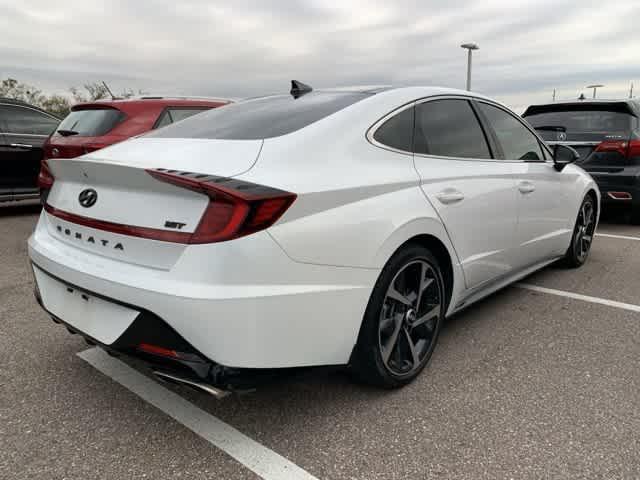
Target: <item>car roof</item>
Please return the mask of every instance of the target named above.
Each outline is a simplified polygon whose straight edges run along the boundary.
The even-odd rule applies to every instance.
[[[27,107],[38,111],[55,118],[60,119],[57,115],[51,113],[41,108],[23,101],[9,98],[5,97],[0,97],[0,103],[13,105]]]
[[[432,86],[402,86],[380,85],[362,85],[360,86],[349,86],[330,88],[323,88],[313,89],[313,92],[320,93],[324,92],[331,93],[360,93],[367,94],[378,97],[382,96],[394,97],[399,101],[408,102],[413,100],[435,96],[461,96],[486,100],[507,107],[494,99],[478,93],[446,87]],[[247,98],[244,100],[251,100],[276,96],[289,95],[284,93]]]

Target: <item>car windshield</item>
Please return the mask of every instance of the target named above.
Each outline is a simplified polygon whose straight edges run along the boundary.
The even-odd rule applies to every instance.
[[[244,140],[269,138],[283,135],[296,131],[361,100],[369,97],[372,93],[350,92],[321,92],[314,91],[296,98],[290,95],[279,95],[249,100],[221,107],[187,119],[147,135],[152,137],[167,138],[199,138]]]
[[[112,129],[124,118],[124,114],[119,110],[111,108],[106,108],[98,109],[92,108],[72,111],[59,125],[54,135],[69,136],[99,136],[104,135]]]

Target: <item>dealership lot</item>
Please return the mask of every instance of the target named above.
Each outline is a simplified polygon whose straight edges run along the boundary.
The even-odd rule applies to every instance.
[[[26,240],[37,220],[37,207],[0,206],[0,478],[221,478],[228,479],[263,478],[373,479],[432,478],[640,478],[640,312],[563,296],[563,291],[635,306],[640,306],[640,229],[613,219],[601,224],[587,265],[576,271],[551,267],[526,279],[526,283],[554,290],[552,294],[510,286],[447,322],[431,364],[412,386],[390,392],[354,385],[341,373],[320,373],[219,401],[182,388],[169,388],[181,396],[166,396],[166,387],[151,386],[143,392],[132,392],[117,372],[137,372],[109,356],[101,362],[103,374],[85,359],[102,359],[79,338],[48,319],[32,297],[33,282],[26,257]]]

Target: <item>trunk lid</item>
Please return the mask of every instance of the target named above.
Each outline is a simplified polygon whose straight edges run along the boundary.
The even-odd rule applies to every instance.
[[[68,244],[92,253],[127,262],[163,269],[171,268],[187,244],[137,237],[132,231],[152,230],[167,240],[194,232],[209,202],[208,195],[159,181],[145,170],[161,168],[174,172],[193,172],[229,177],[245,172],[253,166],[261,149],[262,141],[240,141],[160,139],[139,138],[129,141],[74,159],[49,159],[47,163],[55,179],[45,206],[50,234]],[[98,198],[93,202],[81,202],[81,194],[91,191]]]

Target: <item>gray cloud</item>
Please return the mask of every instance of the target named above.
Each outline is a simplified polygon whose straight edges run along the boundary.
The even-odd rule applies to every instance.
[[[460,87],[464,85],[466,57],[458,45],[464,41],[477,41],[482,48],[474,56],[474,89],[521,108],[530,103],[550,100],[552,88],[557,88],[560,97],[574,97],[590,82],[606,83],[602,95],[623,96],[631,81],[640,77],[635,54],[640,44],[634,21],[640,13],[640,5],[634,0],[619,0],[606,9],[593,0],[486,1],[460,0],[400,0],[380,3],[361,0],[237,0],[230,2],[207,0],[184,0],[178,3],[159,0],[70,0],[55,3],[45,0],[0,1],[0,77],[13,76],[48,91],[63,92],[72,85],[99,79],[108,81],[115,89],[142,88],[148,92],[222,96],[245,96],[286,90],[288,80],[295,77],[317,86],[357,84],[433,84]]]

